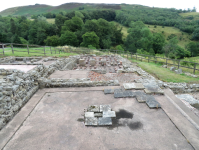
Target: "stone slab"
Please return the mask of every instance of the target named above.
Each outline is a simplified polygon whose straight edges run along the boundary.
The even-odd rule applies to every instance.
[[[98,105],[89,105],[88,109],[86,110],[89,112],[100,112],[100,109]]]
[[[138,102],[141,103],[145,103],[147,99],[147,97],[145,93],[141,91],[137,91],[136,93],[135,91],[135,96]]]
[[[98,125],[112,125],[112,119],[107,117],[106,118],[102,117],[103,118],[99,118],[98,121]]]
[[[102,117],[104,115],[101,113],[94,113],[94,117]]]
[[[104,94],[114,94],[114,89],[104,89]]]
[[[115,111],[103,111],[103,117],[107,118],[108,117],[112,117],[110,118],[115,117],[116,117],[116,115]]]
[[[135,93],[131,91],[117,91],[119,92],[114,92],[114,98],[131,98],[135,97]]]
[[[89,117],[85,118],[85,125],[88,126],[97,126],[98,124],[98,118],[94,117]]]
[[[112,111],[111,110],[111,105],[100,105],[100,112]]]
[[[94,112],[85,112],[85,117],[94,117]]]
[[[145,90],[144,88],[145,93],[150,94],[164,94],[164,91],[155,83],[145,83],[143,84],[145,88]]]
[[[141,90],[145,88],[142,83],[125,83],[123,84],[124,88],[124,89],[128,90],[132,89]]]
[[[161,105],[157,102],[153,96],[149,95],[147,95],[147,97],[146,104],[147,104],[149,108],[161,108]]]

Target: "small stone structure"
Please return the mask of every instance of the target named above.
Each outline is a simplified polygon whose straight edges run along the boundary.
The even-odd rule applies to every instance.
[[[85,113],[85,125],[88,126],[99,126],[112,125],[112,118],[115,118],[116,116],[116,115],[115,111],[111,111],[111,106],[109,105],[99,105],[101,106],[95,105],[90,105]]]

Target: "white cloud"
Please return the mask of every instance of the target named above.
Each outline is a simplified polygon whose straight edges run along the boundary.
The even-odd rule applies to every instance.
[[[122,3],[131,4],[138,4],[153,7],[171,8],[184,9],[192,8],[191,9],[195,6],[198,10],[197,11],[199,12],[199,2],[198,0],[180,1],[170,0],[163,1],[157,0],[122,0],[124,1],[118,0],[102,0],[98,1],[88,0],[73,0],[69,1],[61,0],[52,1],[46,0],[36,0],[33,2],[34,1],[20,0],[15,1],[11,0],[7,0],[3,1],[4,2],[0,4],[0,11],[4,10],[8,8],[20,6],[31,5],[33,5],[37,3],[40,4],[45,4],[55,6],[62,5],[60,4],[71,2],[92,3],[94,2],[97,3],[115,3],[120,4],[122,1]]]

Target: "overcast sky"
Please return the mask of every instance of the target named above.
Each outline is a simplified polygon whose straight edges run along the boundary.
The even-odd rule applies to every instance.
[[[46,0],[33,0],[29,1],[25,0],[1,0],[0,7],[0,11],[4,10],[8,8],[20,6],[31,5],[33,5],[37,3],[40,4],[45,4],[49,5],[56,6],[66,3],[72,2],[89,3],[114,3],[121,4],[119,3],[134,4],[139,4],[147,6],[156,7],[171,8],[184,9],[191,8],[191,10],[194,6],[197,8],[197,12],[199,12],[199,0],[119,0],[95,0],[97,1],[91,0],[68,0],[70,1],[62,0],[52,0],[54,1]]]

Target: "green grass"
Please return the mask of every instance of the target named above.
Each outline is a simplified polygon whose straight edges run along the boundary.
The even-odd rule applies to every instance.
[[[47,21],[48,22],[52,24],[55,24],[55,18],[50,18],[52,19],[46,19]]]
[[[187,76],[183,74],[177,74],[169,70],[169,68],[165,68],[161,67],[161,64],[150,63],[144,62],[140,62],[133,59],[130,60],[133,62],[138,62],[138,66],[142,68],[144,70],[158,79],[163,81],[166,82],[170,82],[179,83],[183,82],[188,83],[199,83],[199,78],[195,78]]]
[[[120,29],[122,26],[122,31],[121,31],[123,34],[123,39],[125,39],[128,35],[130,33],[126,32],[128,31],[128,27],[126,27],[119,23],[115,21],[112,21],[119,26]]]
[[[51,49],[52,51],[52,55],[49,47],[46,47],[45,50],[46,55],[44,55],[44,48],[40,48],[41,47],[35,48],[29,48],[29,55],[28,52],[27,48],[14,48],[14,54],[12,53],[12,49],[8,47],[9,48],[5,48],[4,55],[2,55],[2,51],[4,50],[0,49],[1,54],[0,57],[14,56],[19,57],[24,57],[39,56],[46,56],[61,57],[67,57],[73,55],[78,55],[75,53],[68,53],[60,52],[60,55],[58,50],[55,52],[54,48]]]
[[[193,20],[199,20],[199,12],[190,12],[188,13],[182,13],[178,14],[185,18],[191,16],[195,17],[194,18]]]

